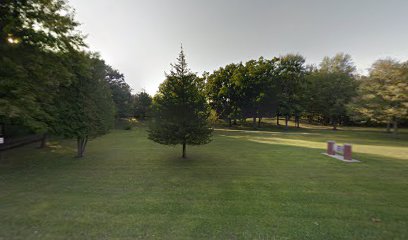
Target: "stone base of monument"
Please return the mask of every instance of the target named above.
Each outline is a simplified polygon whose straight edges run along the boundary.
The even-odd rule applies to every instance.
[[[326,153],[322,153],[322,154],[333,158],[341,161],[351,163],[360,162],[359,160],[353,159],[349,160],[345,160],[343,155],[335,154],[336,155],[331,155]]]
[[[327,144],[327,149],[326,153],[321,153],[323,154],[341,161],[346,162],[352,163],[353,162],[361,162],[355,159],[352,159],[352,145],[350,144],[344,144],[343,146],[339,145],[338,145],[333,141],[328,141]]]

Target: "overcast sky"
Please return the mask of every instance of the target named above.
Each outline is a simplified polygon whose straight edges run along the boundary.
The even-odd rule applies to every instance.
[[[70,0],[70,5],[76,9],[76,18],[82,25],[80,29],[88,35],[87,40],[91,50],[99,52],[106,62],[125,74],[126,80],[135,92],[145,89],[148,93],[153,94],[157,91],[158,86],[164,79],[164,72],[170,70],[170,63],[174,62],[180,50],[180,43],[183,44],[189,66],[195,72],[211,71],[230,63],[256,59],[262,56],[269,58],[289,53],[298,53],[303,55],[309,63],[318,64],[324,56],[332,56],[338,52],[350,53],[358,69],[363,74],[377,58],[391,57],[401,60],[408,60],[408,0],[285,0],[170,0],[117,0],[113,1],[97,0]]]

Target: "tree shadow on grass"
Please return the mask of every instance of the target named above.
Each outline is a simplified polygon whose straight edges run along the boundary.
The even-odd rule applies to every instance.
[[[35,168],[37,166],[44,168],[58,168],[73,164],[78,160],[75,156],[75,151],[74,147],[69,144],[65,140],[61,145],[61,142],[55,141],[51,141],[46,148],[38,149],[38,144],[34,143],[21,147],[2,152],[2,156],[0,160],[0,169],[15,169],[13,170],[28,168]]]

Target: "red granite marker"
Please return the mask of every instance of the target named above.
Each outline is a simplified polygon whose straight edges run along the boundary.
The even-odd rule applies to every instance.
[[[351,161],[352,159],[352,145],[350,144],[344,144],[344,160],[347,160]]]
[[[328,141],[327,144],[327,154],[330,155],[335,155],[335,149],[334,151],[335,141]]]

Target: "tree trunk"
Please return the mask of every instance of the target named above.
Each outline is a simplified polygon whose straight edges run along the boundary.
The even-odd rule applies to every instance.
[[[262,118],[260,116],[258,119],[258,125],[259,129],[261,126],[261,122]]]
[[[182,158],[186,158],[186,144],[184,141],[182,148]]]
[[[256,117],[257,116],[253,117],[253,128],[256,128],[257,125],[255,124],[257,124]]]
[[[391,122],[389,121],[387,121],[386,131],[387,133],[391,133]]]
[[[77,156],[78,158],[82,157],[81,152],[82,154],[81,144],[82,146],[81,142],[81,138],[79,137],[77,137]]]
[[[229,127],[232,127],[232,119],[231,118],[227,119],[229,120]]]
[[[287,114],[285,117],[285,129],[287,130],[288,129],[288,125],[289,117]]]
[[[85,148],[88,140],[88,136],[84,136],[86,137],[77,137],[77,156],[78,158],[82,158],[84,154]]]
[[[279,113],[277,113],[277,125],[278,127],[280,125],[279,120],[279,116],[280,118]]]
[[[235,118],[233,121],[234,126],[235,125],[237,125],[237,120]]]
[[[396,119],[394,119],[393,124],[393,134],[396,135],[398,131],[398,123]]]
[[[45,134],[44,132],[43,137],[41,141],[40,148],[45,148],[47,144],[47,137],[48,137],[46,132]]]

